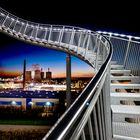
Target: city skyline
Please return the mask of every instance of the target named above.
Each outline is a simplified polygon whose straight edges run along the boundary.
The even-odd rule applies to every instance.
[[[9,36],[5,36],[7,37],[7,41],[0,42],[1,43],[0,60],[0,77],[8,77],[17,76],[23,73],[23,65],[24,59],[26,59],[27,65],[26,70],[30,69],[33,64],[39,64],[43,71],[47,71],[49,67],[52,72],[52,77],[54,78],[61,77],[65,77],[66,75],[66,53],[50,49],[47,48],[34,45],[25,43],[17,40],[13,39],[8,42],[7,43]],[[73,56],[72,57],[72,77],[91,77],[93,74],[93,69],[88,65],[84,62],[77,58]]]

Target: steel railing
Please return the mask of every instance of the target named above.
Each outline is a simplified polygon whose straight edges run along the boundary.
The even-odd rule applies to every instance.
[[[118,64],[120,64],[124,65],[125,70],[126,69],[130,69],[132,74],[135,75],[136,75],[140,76],[140,56],[139,58],[140,54],[140,37],[136,36],[127,35],[114,33],[108,32],[103,32],[99,31],[99,33],[103,34],[105,36],[110,40],[113,45],[113,55],[112,60],[117,61]]]
[[[112,140],[112,132],[110,100],[110,63],[112,55],[112,48],[110,42],[103,36],[96,32],[95,32],[81,28],[71,26],[59,25],[53,25],[41,24],[28,21],[24,20],[13,15],[1,8],[0,9],[0,31],[5,33],[20,40],[46,47],[63,51],[76,56],[84,61],[93,67],[93,71],[97,73],[88,84],[86,87],[74,102],[67,110],[58,120],[56,123],[43,139],[52,140],[58,139],[59,140],[65,139],[66,140],[70,139],[72,140],[76,140],[80,139],[85,140],[85,139],[90,140],[96,139],[97,140]]]

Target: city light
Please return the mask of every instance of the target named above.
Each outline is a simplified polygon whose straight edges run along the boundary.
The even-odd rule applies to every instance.
[[[11,102],[12,105],[16,105],[17,103],[14,101]]]
[[[34,105],[34,103],[30,101],[28,104],[29,105]]]
[[[46,102],[45,105],[47,106],[51,106],[53,104],[50,102]]]

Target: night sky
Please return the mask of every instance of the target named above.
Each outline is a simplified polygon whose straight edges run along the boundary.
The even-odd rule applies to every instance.
[[[73,1],[66,1],[64,2],[51,0],[51,1],[46,0],[34,1],[30,0],[34,5],[29,4],[29,0],[17,0],[19,1],[13,0],[14,1],[8,0],[0,0],[0,6],[13,14],[25,19],[32,21],[41,23],[54,24],[59,24],[77,26],[87,28],[93,30],[98,30],[128,34],[134,35],[136,36],[140,36],[140,21],[138,20],[139,14],[138,8],[136,8],[137,3],[127,3],[126,7],[120,1],[114,1],[110,3],[106,1],[104,2],[90,2],[86,1],[86,3],[81,1],[77,4]],[[16,75],[22,72],[23,64],[23,60],[26,59],[27,61],[27,68],[30,69],[32,64],[38,64],[46,71],[48,67],[50,68],[53,73],[53,77],[65,76],[65,60],[66,54],[61,52],[36,46],[22,42],[1,33],[0,34],[0,78],[4,75],[12,74]],[[72,56],[72,71],[74,76],[87,76],[92,75],[92,69],[86,64],[80,60]]]
[[[20,74],[23,70],[23,60],[26,59],[27,66],[27,70],[31,70],[32,64],[39,64],[41,69],[42,67],[43,69],[43,71],[47,71],[49,67],[52,72],[54,78],[55,77],[63,77],[65,76],[66,60],[66,54],[62,52],[53,50],[52,49],[48,49],[44,47],[41,47],[29,44],[20,41],[16,41],[6,44],[2,45],[3,48],[1,52],[0,50],[0,62],[1,68],[0,66],[1,73],[1,77],[5,75],[6,76],[10,74],[15,75],[16,75]],[[88,77],[92,75],[93,74],[92,69],[91,67],[82,61],[75,57],[72,57],[72,76],[76,77],[79,76],[84,76]]]

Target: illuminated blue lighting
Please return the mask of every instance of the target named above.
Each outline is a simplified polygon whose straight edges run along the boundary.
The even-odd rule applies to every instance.
[[[102,33],[102,31],[97,31],[98,33]]]
[[[108,33],[104,31],[103,34],[107,34]]]
[[[140,37],[134,37],[134,39],[140,39]]]
[[[0,105],[18,105],[21,106],[22,104],[23,103],[19,102],[11,101],[13,102],[9,101],[0,101]],[[17,104],[15,104],[15,103],[16,103]]]
[[[115,33],[112,35],[119,36],[119,34],[117,33]]]
[[[51,102],[47,101],[49,102],[36,102],[35,105],[38,106],[54,106],[54,104],[55,103]]]
[[[127,35],[128,38],[132,38],[132,36],[131,35]]]
[[[47,106],[51,106],[53,104],[50,102],[46,102],[45,105]]]
[[[14,101],[11,102],[12,105],[16,105],[17,103]]]
[[[126,37],[126,35],[122,34],[119,35],[122,37]]]
[[[28,104],[29,105],[33,105],[34,103],[30,101]]]

